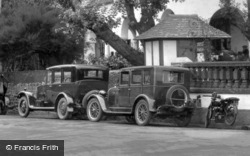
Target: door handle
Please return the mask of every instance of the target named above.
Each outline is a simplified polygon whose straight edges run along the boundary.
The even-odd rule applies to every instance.
[[[128,87],[128,91],[131,91],[130,87],[129,89]]]

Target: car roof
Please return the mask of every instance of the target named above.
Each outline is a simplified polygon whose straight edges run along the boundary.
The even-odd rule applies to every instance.
[[[77,69],[96,69],[107,70],[108,68],[103,66],[91,65],[77,64],[62,64],[64,65],[59,65],[48,67],[47,70],[59,68],[62,68],[73,67]]]
[[[181,67],[167,66],[136,66],[132,67],[122,68],[121,71],[126,70],[141,69],[162,69],[165,70],[163,69],[168,70],[177,70],[186,71],[190,71],[188,70],[190,69]]]

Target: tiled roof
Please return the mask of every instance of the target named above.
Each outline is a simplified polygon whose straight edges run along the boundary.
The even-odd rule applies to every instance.
[[[224,32],[211,26],[203,21],[196,15],[172,15],[170,14],[159,23],[158,24],[147,31],[136,37],[135,39],[141,40],[159,38],[210,38],[230,38],[231,36]]]

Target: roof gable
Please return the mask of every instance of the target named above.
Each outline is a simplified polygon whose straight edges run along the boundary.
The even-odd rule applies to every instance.
[[[136,37],[135,39],[141,40],[159,38],[230,38],[230,35],[222,31],[211,26],[203,21],[196,15],[172,15],[170,14],[154,27],[153,27],[147,31]]]

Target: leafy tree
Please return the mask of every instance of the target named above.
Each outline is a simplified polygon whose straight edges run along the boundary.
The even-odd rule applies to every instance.
[[[115,18],[118,13],[122,13],[124,18],[129,18],[129,27],[131,31],[136,32],[140,34],[146,31],[155,25],[154,21],[158,13],[166,8],[166,4],[170,1],[168,0],[121,0],[115,3],[111,10],[102,10],[102,6],[98,0],[94,0],[90,1],[86,0],[57,0],[64,8],[72,8],[72,11],[66,11],[65,17],[67,17],[70,22],[76,24],[80,27],[85,27],[88,29],[93,31],[97,36],[99,38],[103,40],[110,45],[120,54],[132,64],[135,65],[140,65],[144,64],[144,54],[132,48],[122,39],[114,33],[111,29],[119,24],[119,20]],[[135,15],[135,10],[141,11],[141,17],[139,21],[136,20]],[[111,13],[107,16],[105,16],[105,11]],[[182,0],[172,0],[175,1],[184,1]]]
[[[230,20],[231,24],[232,24],[239,28],[244,35],[250,40],[250,0],[246,0],[243,4],[245,8],[243,10],[239,8],[240,4],[238,2],[237,4],[235,0],[220,0],[220,7],[225,8],[226,10],[225,14],[225,18]],[[235,8],[236,8],[242,11],[245,19],[247,20],[245,21],[243,21],[237,20],[237,16],[235,19]]]
[[[71,63],[79,53],[82,41],[81,40],[82,36],[76,33],[77,31],[71,31],[71,27],[67,27],[65,22],[58,18],[60,14],[61,9],[55,9],[50,1],[28,0],[11,0],[9,1],[3,1],[3,6],[0,18],[0,50],[3,57],[3,67],[5,71],[24,70],[30,70],[43,69],[54,64]]]

